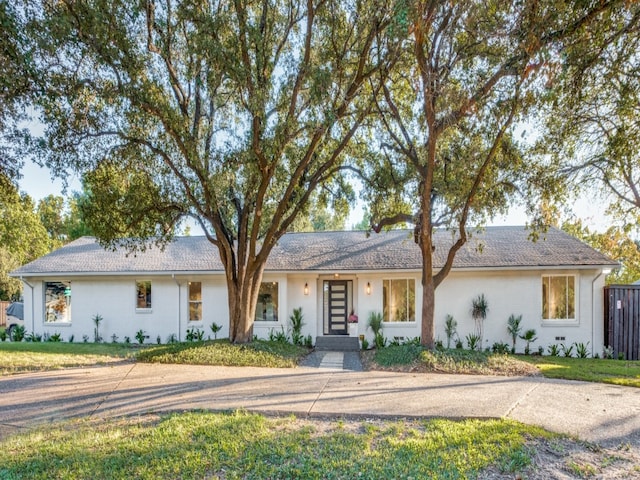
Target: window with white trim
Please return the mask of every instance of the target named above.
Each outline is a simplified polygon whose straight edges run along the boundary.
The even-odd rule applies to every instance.
[[[151,281],[147,280],[142,281],[136,281],[136,310],[150,310],[152,307],[152,288]]]
[[[415,279],[387,279],[383,281],[383,322],[415,322]]]
[[[576,277],[573,275],[548,275],[542,277],[542,316],[543,320],[576,320]]]
[[[202,313],[202,286],[201,282],[188,282],[189,290],[189,321],[194,322],[203,320]]]
[[[258,297],[255,316],[255,321],[278,321],[278,282],[263,282],[260,287]]]
[[[44,319],[44,323],[71,323],[71,282],[60,281],[58,282],[44,282],[44,308],[45,312]]]

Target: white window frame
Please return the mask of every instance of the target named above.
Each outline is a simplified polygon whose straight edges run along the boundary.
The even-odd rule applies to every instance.
[[[384,293],[383,294],[382,303],[383,323],[389,325],[400,325],[415,324],[416,322],[417,301],[416,300],[416,279],[413,277],[400,277],[396,278],[386,278],[382,279],[382,288],[383,292],[384,292],[385,282],[402,281],[413,282],[413,296],[414,294],[413,303],[413,319],[407,318],[403,320],[390,321],[385,318],[384,313],[384,308],[385,300],[390,300],[384,298]],[[410,302],[408,297],[409,293],[409,288],[407,288],[407,297],[405,300],[408,306]],[[390,296],[390,291],[386,293]],[[389,283],[389,287],[392,285]]]
[[[71,282],[62,280],[56,280],[54,281],[44,281],[42,293],[43,295],[43,324],[46,326],[54,325],[63,326],[68,326],[72,324],[72,316],[71,303],[72,299]],[[64,309],[65,313],[65,320],[61,320],[57,318],[53,321],[46,321],[50,314],[47,312],[47,284],[59,284],[66,285],[70,293],[68,296],[64,295],[66,304]],[[56,315],[53,311],[50,315]]]
[[[151,313],[153,306],[153,284],[152,280],[146,279],[136,279],[135,282],[135,307],[136,313]],[[150,305],[145,307],[140,307],[138,304],[138,283],[148,283],[150,290],[150,296],[149,301]]]
[[[187,286],[188,286],[187,298],[188,306],[188,312],[187,314],[188,318],[188,322],[192,324],[195,323],[203,323],[203,312],[202,289],[202,282],[198,281],[190,281]],[[191,285],[196,283],[200,285],[200,296],[199,300],[191,300]],[[200,304],[200,318],[196,320],[191,319],[191,306]]]
[[[275,308],[271,312],[273,317],[276,317],[272,320],[264,320],[258,316],[258,310],[261,306],[260,297],[258,297],[254,319],[254,322],[259,325],[276,324],[279,320],[279,314],[281,290],[280,286],[280,282],[276,281],[265,281],[261,282],[261,286],[264,284],[274,284],[277,289],[277,296],[275,304]]]
[[[555,273],[553,274],[542,274],[540,282],[540,287],[544,286],[545,279],[557,278],[559,277],[568,278],[570,277],[574,279],[574,285],[573,306],[574,318],[544,318],[544,298],[541,290],[540,294],[541,298],[540,309],[543,325],[554,326],[579,325],[579,275],[570,273]],[[548,295],[550,295],[550,288],[551,283],[549,283],[549,290]]]

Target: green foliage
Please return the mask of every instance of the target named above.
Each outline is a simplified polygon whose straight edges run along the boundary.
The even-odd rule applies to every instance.
[[[140,345],[144,344],[144,341],[147,336],[143,329],[141,329],[136,332],[135,337]]]
[[[375,334],[374,339],[374,344],[377,350],[385,347],[387,343],[387,340],[382,333],[383,332],[379,332]]]
[[[210,328],[212,332],[214,335],[214,339],[217,339],[217,333],[222,329],[222,325],[216,324],[218,323],[213,322],[210,326]]]
[[[451,341],[454,336],[457,335],[457,322],[451,314],[447,314],[445,322],[445,333],[447,337],[447,348],[450,348]]]
[[[481,350],[482,347],[480,335],[473,333],[469,333],[471,334],[466,335],[465,340],[467,344],[467,347],[471,350]]]
[[[545,357],[531,356],[521,358],[537,366],[545,377],[552,378],[560,378],[570,380],[577,380],[629,386],[640,388],[640,361],[622,361],[611,359],[580,358],[544,356]]]
[[[588,357],[589,355],[589,351],[588,347],[589,343],[588,341],[586,344],[582,342],[577,342],[579,343],[575,343],[576,353],[577,357],[583,359]]]
[[[560,348],[564,357],[572,357],[573,347],[574,349],[574,344],[567,346],[564,344],[560,344]]]
[[[238,345],[231,344],[228,340],[218,340],[194,343],[176,343],[150,347],[140,351],[137,357],[138,361],[153,363],[168,363],[233,366],[252,366],[282,368],[292,368],[296,366],[299,359],[308,352],[307,348],[292,345],[288,342],[278,341],[255,341],[248,344]]]
[[[525,352],[525,356],[530,354],[530,344],[536,341],[537,340],[536,331],[535,329],[529,329],[524,332],[525,333],[519,337],[524,340],[525,340],[526,344],[524,354]]]
[[[223,413],[199,412],[176,413],[153,419],[145,418],[79,423],[73,427],[48,425],[45,430],[36,430],[33,435],[21,434],[7,441],[0,453],[0,462],[8,478],[29,478],[35,480],[68,477],[78,478],[151,479],[198,478],[290,478],[309,479],[332,478],[421,478],[448,479],[479,478],[486,469],[510,462],[516,455],[523,457],[527,441],[554,437],[542,429],[503,419],[453,421],[444,419],[389,421],[376,422],[377,428],[364,421],[307,419],[303,422],[294,417],[270,418],[258,414],[239,411]]]
[[[289,337],[288,336],[285,332],[283,327],[281,327],[280,331],[275,331],[275,329],[270,329],[268,337],[270,342],[285,343],[290,343]]]
[[[513,314],[508,318],[507,330],[512,339],[512,353],[515,353],[516,349],[516,342],[522,330],[521,323],[522,319],[522,315],[516,316]]]
[[[548,354],[551,356],[559,356],[560,351],[560,347],[556,344],[552,344],[548,346]]]
[[[304,341],[304,338],[301,332],[304,325],[304,317],[302,311],[302,307],[294,308],[292,314],[289,319],[289,323],[291,328],[291,335],[292,341],[294,345],[302,345]]]
[[[374,334],[374,337],[378,336],[381,332],[383,328],[383,318],[382,313],[378,312],[370,312],[368,318],[367,327],[371,329]]]
[[[491,346],[491,351],[494,353],[502,354],[506,354],[510,352],[510,348],[508,344],[504,342],[496,342]]]
[[[98,314],[97,314],[92,317],[92,320],[95,326],[94,331],[94,341],[95,343],[99,343],[102,341],[102,337],[99,332],[99,327],[103,320],[102,316]]]
[[[408,365],[417,361],[423,349],[421,346],[412,344],[405,344],[403,345],[399,345],[389,346],[385,348],[377,348],[374,358],[375,362],[380,365],[386,367],[396,365]]]
[[[534,375],[538,373],[537,368],[533,367],[520,359],[509,355],[483,352],[475,350],[469,350],[454,349],[450,350],[424,350],[420,355],[420,359],[424,366],[430,371],[446,373],[481,374],[504,375]]]
[[[224,2],[217,6],[179,2],[170,8],[133,8],[128,3],[99,1],[81,5],[57,3],[25,12],[32,24],[33,54],[39,67],[38,78],[48,94],[36,97],[46,128],[43,139],[34,144],[40,159],[63,177],[71,170],[82,174],[87,198],[78,206],[92,231],[108,247],[123,244],[133,250],[169,241],[184,218],[194,218],[203,227],[212,243],[226,253],[220,257],[229,276],[230,339],[240,342],[250,341],[253,308],[246,304],[261,278],[241,272],[261,272],[272,248],[301,215],[312,214],[312,222],[327,228],[342,223],[353,194],[341,172],[345,159],[357,153],[351,142],[357,129],[371,113],[373,80],[388,68],[386,41],[382,30],[390,21],[391,3],[334,2],[317,4],[269,2],[261,4]]]
[[[62,341],[62,337],[60,333],[58,332],[55,333],[50,335],[47,339],[48,342],[60,342]]]
[[[11,341],[16,342],[21,342],[25,337],[26,330],[24,326],[25,325],[16,325],[12,327],[10,337]]]
[[[5,328],[0,328],[0,341],[3,342],[7,340],[8,336],[8,334]]]
[[[185,338],[187,342],[199,342],[204,341],[204,331],[198,328],[189,328],[191,329],[187,329]]]
[[[369,348],[369,341],[365,338],[363,338],[362,341],[362,349],[364,350],[368,350]]]
[[[120,362],[124,359],[133,358],[134,352],[123,345],[115,344],[107,344],[51,342],[30,342],[12,343],[8,342],[0,344],[0,375],[7,375],[21,372],[55,370],[68,367],[82,366],[101,365],[112,362]]]

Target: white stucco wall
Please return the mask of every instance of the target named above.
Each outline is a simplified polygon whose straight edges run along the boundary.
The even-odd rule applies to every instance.
[[[141,329],[149,336],[148,342],[155,343],[158,334],[163,344],[172,333],[184,340],[188,328],[204,329],[205,336],[213,336],[209,326],[214,322],[223,326],[218,338],[228,337],[229,329],[227,292],[224,277],[220,274],[183,276],[79,277],[29,278],[24,290],[25,304],[25,325],[27,332],[46,333],[61,333],[65,342],[72,334],[77,343],[86,334],[92,342],[94,335],[93,315],[100,314],[104,319],[99,329],[104,341],[110,341],[114,333],[121,342],[126,335],[134,342],[136,332]],[[542,345],[546,351],[549,344],[589,343],[592,353],[601,353],[603,346],[603,296],[604,276],[599,274],[599,269],[546,271],[538,270],[467,272],[452,272],[436,291],[436,338],[447,344],[444,329],[446,314],[452,314],[458,323],[458,335],[462,340],[476,328],[470,314],[473,297],[484,294],[488,302],[489,311],[484,326],[484,348],[498,341],[511,343],[506,327],[510,314],[523,315],[522,330],[536,329],[538,340],[531,345],[532,352]],[[335,279],[334,275],[317,273],[276,274],[266,273],[263,282],[278,282],[278,321],[254,322],[254,334],[261,338],[268,338],[270,331],[289,331],[288,319],[294,308],[302,307],[305,323],[302,333],[313,338],[323,335],[322,281]],[[413,278],[416,286],[416,322],[384,323],[383,334],[390,340],[397,337],[406,339],[419,336],[422,301],[419,272],[359,272],[352,274],[341,273],[339,279],[353,281],[353,307],[359,317],[358,332],[373,341],[373,333],[367,327],[367,318],[371,312],[383,312],[382,279]],[[576,322],[542,321],[542,276],[548,273],[577,276],[577,317]],[[47,324],[43,322],[44,306],[43,281],[72,281],[72,324]],[[202,322],[188,322],[188,281],[200,281],[202,285]],[[152,280],[152,307],[148,312],[136,309],[136,280]],[[517,350],[521,352],[525,342],[518,339]],[[305,283],[310,291],[305,295]],[[367,294],[367,283],[372,289]]]

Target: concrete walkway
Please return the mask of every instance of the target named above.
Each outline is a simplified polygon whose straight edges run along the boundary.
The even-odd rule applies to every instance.
[[[0,438],[35,425],[79,417],[110,418],[128,415],[196,409],[223,410],[240,408],[265,413],[293,413],[299,416],[360,416],[476,418],[509,418],[558,432],[575,435],[582,439],[608,445],[625,442],[640,448],[640,389],[590,383],[551,380],[539,378],[347,371],[337,358],[322,358],[328,368],[306,367],[291,369],[245,368],[120,363],[107,366],[15,375],[0,378]]]

